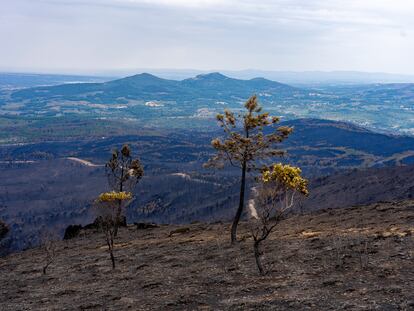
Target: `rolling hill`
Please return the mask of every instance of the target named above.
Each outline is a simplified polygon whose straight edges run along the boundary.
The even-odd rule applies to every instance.
[[[241,98],[247,97],[254,93],[277,92],[283,94],[290,95],[295,92],[299,92],[299,90],[287,85],[260,78],[248,80],[242,80],[230,78],[218,73],[199,75],[194,78],[186,79],[182,81],[163,79],[147,73],[144,73],[104,83],[84,83],[65,85],[39,87],[22,90],[12,93],[11,98],[14,101],[21,101],[28,100],[34,102],[40,102],[54,100],[86,101],[96,103],[125,103],[132,100],[165,100],[169,101],[190,100],[196,100],[200,98],[222,100],[236,95]]]
[[[10,249],[21,249],[37,243],[37,232],[46,224],[51,225],[62,235],[66,226],[76,223],[86,224],[94,219],[89,206],[99,193],[106,190],[107,183],[103,165],[108,159],[112,148],[128,143],[145,164],[145,177],[137,188],[137,198],[128,211],[128,219],[178,223],[187,223],[197,220],[210,221],[232,219],[237,200],[239,172],[230,169],[222,171],[206,170],[202,166],[214,151],[210,145],[211,138],[221,135],[221,131],[200,132],[191,130],[173,132],[165,130],[146,129],[141,135],[130,135],[101,138],[88,137],[81,140],[75,140],[6,145],[0,147],[0,218],[12,225]],[[282,124],[294,126],[295,130],[284,146],[289,153],[285,158],[275,160],[300,166],[310,180],[311,194],[303,207],[310,210],[329,207],[371,203],[377,200],[409,199],[413,193],[414,181],[413,176],[414,138],[410,137],[379,134],[347,123],[312,119],[291,120]],[[142,215],[142,207],[157,206],[157,212]],[[85,160],[98,166],[85,166]]]
[[[382,134],[374,132],[365,128],[351,123],[317,119],[298,119],[284,122],[282,124],[294,127],[294,133],[287,142],[288,146],[292,146],[339,147],[343,147],[356,150],[370,154],[386,157],[390,157],[397,154],[412,151],[414,151],[414,137],[410,136]]]
[[[310,195],[303,203],[303,210],[312,210],[332,208],[340,208],[353,205],[358,205],[369,204],[382,201],[391,201],[409,199],[414,198],[414,165],[408,166],[361,169],[359,170],[355,169],[350,171],[317,178],[313,179],[310,183]]]

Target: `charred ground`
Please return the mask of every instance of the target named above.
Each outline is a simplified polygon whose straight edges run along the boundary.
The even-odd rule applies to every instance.
[[[229,224],[194,224],[183,227],[169,225],[151,229],[138,230],[134,225],[122,229],[116,247],[116,255],[119,262],[117,270],[112,271],[102,235],[91,230],[83,232],[79,238],[57,243],[57,256],[44,277],[41,270],[45,254],[41,249],[34,249],[0,258],[0,310],[242,310],[412,310],[414,306],[414,252],[414,200],[390,203],[380,203],[364,206],[324,210],[303,215],[294,215],[283,221],[267,243],[266,250],[270,273],[264,277],[258,277],[254,261],[247,223],[242,224],[240,234],[242,240],[237,246],[231,247],[228,240]]]

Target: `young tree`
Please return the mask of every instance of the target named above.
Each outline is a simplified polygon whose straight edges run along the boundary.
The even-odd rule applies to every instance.
[[[41,249],[44,253],[44,259],[42,269],[43,275],[46,275],[48,267],[55,261],[56,255],[57,245],[56,241],[59,239],[57,235],[55,233],[47,231],[43,231],[40,236],[40,245]]]
[[[220,125],[224,130],[226,137],[223,139],[217,138],[212,141],[212,146],[217,150],[217,154],[206,163],[205,167],[223,167],[226,161],[234,167],[241,169],[240,194],[238,208],[232,224],[231,233],[231,243],[237,242],[237,227],[241,217],[244,207],[244,202],[246,182],[246,173],[257,168],[257,161],[285,154],[282,150],[276,148],[276,145],[287,138],[293,129],[286,126],[277,127],[276,125],[281,120],[277,117],[272,117],[266,112],[262,113],[256,96],[254,95],[248,99],[244,106],[247,110],[243,114],[235,115],[232,111],[225,110],[224,114],[218,114],[217,119]],[[268,127],[273,129],[267,134],[264,133],[264,129]]]
[[[262,261],[263,252],[261,249],[261,243],[266,240],[272,231],[278,224],[283,217],[294,205],[295,199],[295,195],[299,194],[308,196],[307,180],[301,177],[301,169],[287,165],[283,165],[279,163],[269,168],[264,168],[259,179],[259,185],[254,189],[255,195],[253,202],[254,214],[251,221],[251,231],[254,242],[253,245],[256,264],[260,274],[262,275],[266,274]]]
[[[144,172],[143,167],[139,159],[132,157],[131,150],[128,145],[124,145],[120,151],[116,149],[112,151],[112,156],[105,166],[109,185],[114,192],[128,192],[132,193],[140,179],[143,177]],[[122,200],[118,200],[117,203],[118,207],[116,210],[117,215],[116,216],[118,223],[115,224],[115,237],[117,234],[118,228],[122,222],[123,219],[122,214]]]
[[[104,234],[111,260],[112,264],[112,269],[115,269],[114,245],[114,240],[116,236],[116,231],[122,214],[118,210],[123,208],[124,204],[128,201],[132,199],[132,194],[129,192],[117,192],[114,191],[101,194],[96,201],[96,210],[99,218],[99,222],[100,228]]]

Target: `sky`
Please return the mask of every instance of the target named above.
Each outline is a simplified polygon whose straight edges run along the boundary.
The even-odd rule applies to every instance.
[[[164,69],[235,70],[251,69],[285,71],[331,71],[338,70],[414,74],[414,1],[410,0],[153,0],[0,0],[0,71],[71,73],[86,73],[91,74],[145,68]]]

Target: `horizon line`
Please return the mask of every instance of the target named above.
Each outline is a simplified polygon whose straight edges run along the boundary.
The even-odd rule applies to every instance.
[[[289,70],[255,69],[240,69],[236,70],[222,69],[213,69],[209,70],[189,68],[182,69],[174,68],[147,68],[125,69],[81,70],[70,71],[66,70],[24,70],[5,68],[0,68],[0,73],[5,74],[52,75],[72,76],[95,77],[125,77],[145,73],[151,74],[151,72],[156,73],[182,74],[187,73],[200,74],[221,73],[225,75],[229,73],[242,73],[257,72],[273,74],[345,74],[382,75],[408,77],[414,78],[414,74],[390,72],[374,71],[344,70]]]

